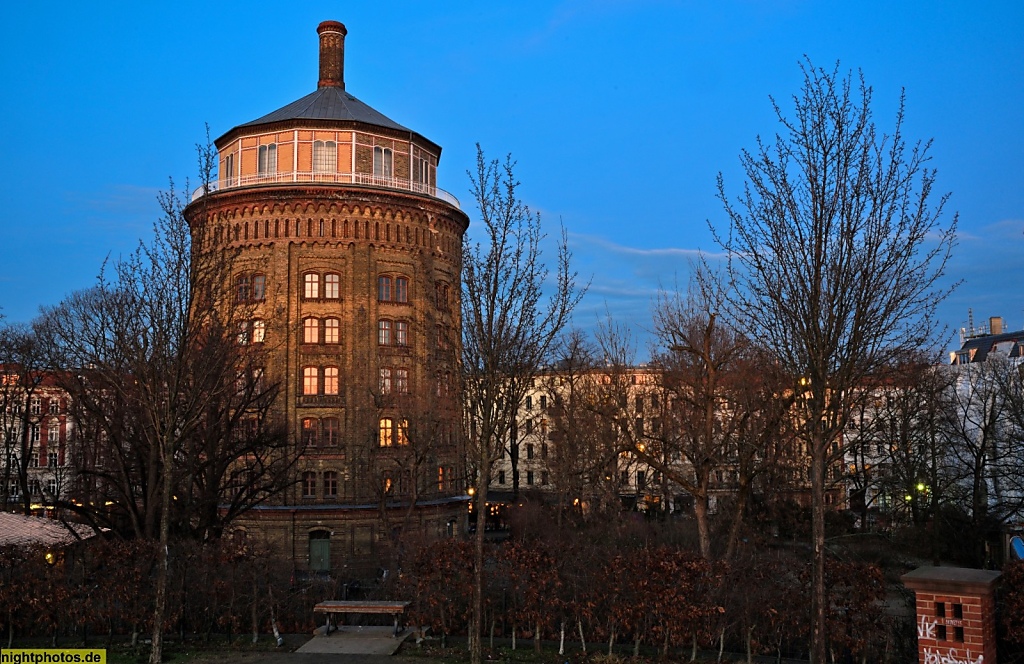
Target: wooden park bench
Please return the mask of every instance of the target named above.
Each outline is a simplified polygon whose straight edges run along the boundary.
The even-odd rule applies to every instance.
[[[391,614],[394,619],[394,636],[398,636],[402,631],[401,618],[410,601],[324,601],[315,605],[314,613],[327,613],[327,621],[325,627],[325,635],[329,635],[332,630],[332,615],[337,614]]]

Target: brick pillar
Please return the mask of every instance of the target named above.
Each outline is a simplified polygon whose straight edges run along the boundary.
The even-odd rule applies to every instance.
[[[1001,573],[994,571],[949,567],[922,567],[900,577],[905,586],[915,592],[919,664],[996,664],[995,600],[994,595],[995,585]]]

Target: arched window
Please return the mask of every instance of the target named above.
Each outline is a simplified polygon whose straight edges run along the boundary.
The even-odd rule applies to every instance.
[[[321,420],[321,442],[323,446],[333,447],[337,446],[339,442],[340,431],[338,418],[325,418]]]
[[[333,141],[326,141],[316,140],[313,144],[313,171],[316,173],[335,173],[337,170],[337,144]]]
[[[318,273],[306,273],[304,276],[304,295],[305,299],[320,299],[320,278]]]
[[[262,176],[273,174],[277,172],[277,163],[276,144],[273,143],[259,146],[258,153],[258,173]]]
[[[317,367],[308,366],[303,368],[303,382],[302,391],[303,395],[317,395],[319,392],[319,371]]]
[[[396,444],[401,446],[408,445],[409,440],[408,437],[409,427],[408,420],[399,420],[396,432]]]
[[[327,299],[338,299],[340,295],[340,275],[336,273],[328,273],[324,275],[324,297]]]
[[[261,301],[265,299],[266,275],[257,273],[252,276],[251,299],[257,301]]]
[[[336,344],[340,343],[340,321],[336,318],[328,318],[324,320],[324,344]]]
[[[236,278],[236,301],[241,302],[249,301],[250,293],[250,276],[247,274],[239,274]]]
[[[381,418],[379,421],[379,443],[381,447],[389,447],[393,445],[393,437],[394,433],[393,428],[393,420],[390,418]]]
[[[252,322],[252,342],[258,344],[264,343],[265,339],[265,321],[257,319]]]
[[[382,346],[390,346],[392,343],[392,328],[393,322],[390,320],[382,319],[378,321],[378,344]]]
[[[339,369],[335,366],[329,366],[324,368],[324,395],[339,395]]]
[[[318,446],[318,421],[313,418],[306,418],[302,420],[302,444],[306,446]]]
[[[336,498],[338,495],[338,482],[337,473],[334,471],[327,471],[323,473],[323,486],[324,492],[323,494],[325,498]]]
[[[378,279],[378,300],[382,302],[387,302],[392,300],[392,280],[390,276],[382,275]]]
[[[318,318],[307,318],[303,320],[303,343],[308,344],[314,344],[319,343],[319,328],[320,324]]]
[[[312,471],[306,471],[302,473],[302,493],[303,497],[315,497],[316,493],[316,473]]]
[[[392,368],[388,367],[382,367],[378,370],[380,375],[379,382],[379,389],[382,394],[386,395],[392,393]]]
[[[393,151],[389,148],[384,148],[376,146],[373,153],[373,175],[377,177],[390,178],[393,174]]]

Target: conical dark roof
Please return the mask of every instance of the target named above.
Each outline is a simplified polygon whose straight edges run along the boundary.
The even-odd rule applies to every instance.
[[[340,87],[322,87],[312,93],[269,114],[239,126],[248,127],[281,122],[301,120],[352,121],[407,132],[411,131],[395,122],[356,98]]]

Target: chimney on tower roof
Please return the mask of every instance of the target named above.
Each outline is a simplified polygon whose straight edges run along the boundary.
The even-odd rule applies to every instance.
[[[320,23],[317,29],[320,41],[318,89],[325,87],[338,87],[344,90],[344,39],[348,32],[342,23],[335,21],[325,21]]]

